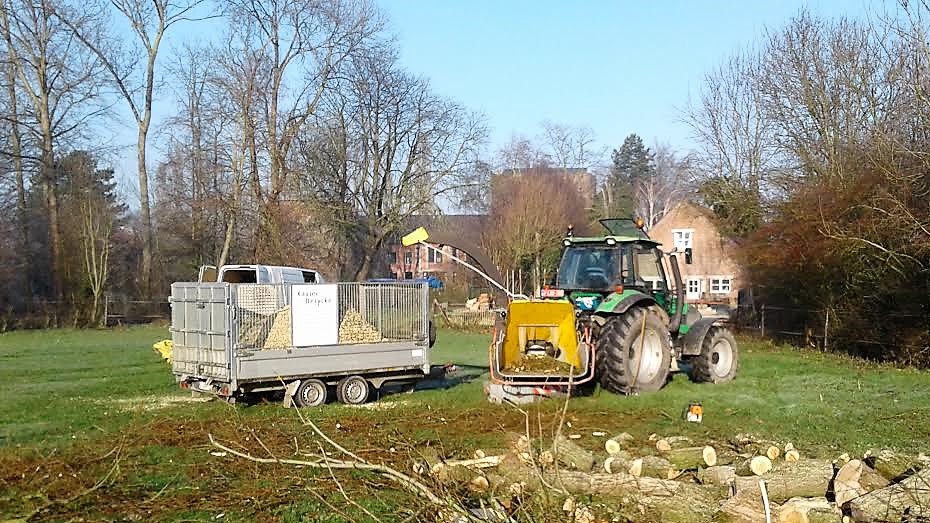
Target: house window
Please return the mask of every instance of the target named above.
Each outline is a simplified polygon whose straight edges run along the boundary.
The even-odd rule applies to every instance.
[[[727,294],[731,292],[732,278],[728,277],[712,277],[710,280],[710,292],[713,294]]]
[[[694,229],[673,229],[672,233],[673,235],[673,243],[676,250],[682,250],[693,247]]]
[[[699,299],[702,291],[702,280],[699,278],[688,278],[686,282],[686,298],[691,299]]]
[[[404,265],[408,265],[412,264],[412,260],[413,260],[412,256],[412,252],[408,251],[404,253]]]
[[[394,251],[392,251],[388,253],[388,262],[391,264],[396,264],[397,262],[397,253]]]
[[[440,251],[436,251],[435,256],[435,262],[438,263],[442,263],[443,259],[443,255],[441,249]]]
[[[432,249],[428,249],[428,253],[427,260],[430,264],[436,262],[436,253],[437,252]]]

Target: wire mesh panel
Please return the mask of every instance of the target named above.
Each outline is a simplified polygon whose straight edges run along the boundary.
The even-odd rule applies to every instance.
[[[233,334],[235,340],[234,348],[241,349],[287,348],[290,344],[290,329],[289,308],[285,299],[289,294],[284,284],[231,284],[232,304],[234,308],[235,326]],[[274,330],[276,336],[270,336]]]
[[[338,323],[338,344],[379,343],[426,340],[428,336],[428,290],[426,284],[412,283],[339,283],[321,285],[326,287],[336,286],[338,315],[334,318]],[[309,313],[299,312],[295,314],[291,306],[291,298],[295,284],[239,284],[231,286],[232,305],[235,309],[234,349],[263,350],[287,349],[295,346],[292,334],[295,322],[318,322],[320,318],[301,316]],[[300,289],[318,287],[314,285],[298,285]]]

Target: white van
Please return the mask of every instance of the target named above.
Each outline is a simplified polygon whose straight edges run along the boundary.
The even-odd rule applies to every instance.
[[[326,283],[318,271],[305,268],[251,264],[237,264],[235,265],[224,265],[218,269],[214,266],[201,266],[198,281],[203,282],[252,283],[268,284],[277,283]]]

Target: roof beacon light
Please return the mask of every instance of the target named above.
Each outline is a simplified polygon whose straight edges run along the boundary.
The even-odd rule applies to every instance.
[[[566,234],[568,237],[572,237],[573,235],[573,225],[568,225]]]
[[[616,239],[612,238],[607,238],[606,243],[611,246],[616,244]]]
[[[641,230],[645,228],[645,223],[642,217],[635,217],[634,222],[635,226]]]

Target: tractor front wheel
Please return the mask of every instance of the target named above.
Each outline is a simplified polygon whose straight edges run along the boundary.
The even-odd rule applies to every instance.
[[[739,365],[737,344],[734,337],[730,331],[723,327],[712,327],[705,336],[701,346],[701,354],[690,359],[691,369],[689,375],[692,381],[716,383],[730,381],[735,377]]]
[[[666,383],[670,369],[671,351],[671,341],[667,327],[657,315],[641,307],[634,307],[621,315],[609,318],[600,331],[597,341],[597,368],[601,386],[611,392],[625,394],[641,391],[647,392],[661,389]]]

